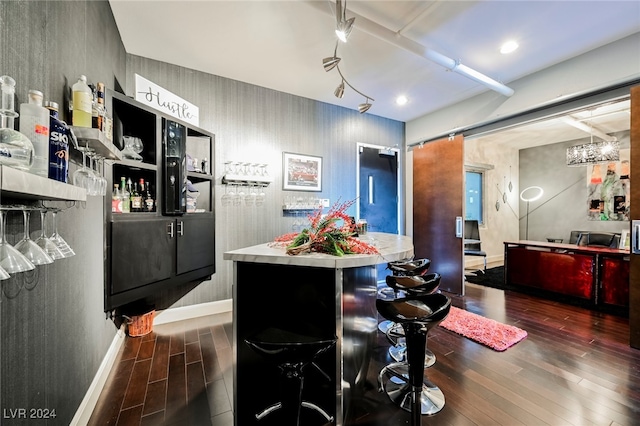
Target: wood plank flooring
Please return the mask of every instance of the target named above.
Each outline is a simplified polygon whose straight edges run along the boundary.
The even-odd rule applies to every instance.
[[[503,352],[497,352],[436,326],[430,333],[428,346],[437,356],[437,364],[427,370],[428,377],[443,390],[447,403],[440,413],[423,419],[423,425],[533,425],[640,425],[640,351],[628,346],[628,319],[517,293],[468,284],[465,298],[453,297],[454,305],[484,316],[525,329],[528,333],[528,338]],[[128,338],[90,421],[90,425],[130,425],[233,426],[232,360],[231,314],[225,313],[178,323],[156,326],[153,333],[141,338]],[[381,367],[389,361],[386,339],[379,333],[368,376],[368,389],[349,415],[349,424],[359,426],[408,425],[409,414],[396,408],[383,393],[376,392],[376,376]]]

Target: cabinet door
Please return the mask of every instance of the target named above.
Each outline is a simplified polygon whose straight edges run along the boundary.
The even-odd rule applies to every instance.
[[[172,220],[163,219],[157,220],[145,220],[118,221],[111,224],[111,294],[115,294],[169,278],[172,276],[175,241],[170,236],[170,226],[175,226]]]
[[[205,215],[187,215],[175,220],[177,223],[177,267],[176,272],[178,275],[190,271],[214,265],[214,252],[215,246],[214,236],[215,230],[213,217],[207,214]]]

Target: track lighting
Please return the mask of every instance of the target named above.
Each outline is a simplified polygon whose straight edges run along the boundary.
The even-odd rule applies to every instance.
[[[332,57],[327,57],[323,59],[323,66],[324,68],[327,72],[333,69],[340,62],[341,58],[334,56]]]
[[[359,104],[358,109],[360,113],[364,113],[370,109],[372,105],[372,104],[369,103],[369,98],[367,98],[365,102],[366,103]]]
[[[334,92],[334,95],[338,98],[343,98],[344,94],[345,85],[343,80]]]
[[[342,4],[342,0],[336,0],[336,28],[335,32],[338,37],[340,41],[346,43],[350,33],[351,33],[355,19],[355,17],[349,18],[351,19],[346,19],[346,1],[344,7]]]

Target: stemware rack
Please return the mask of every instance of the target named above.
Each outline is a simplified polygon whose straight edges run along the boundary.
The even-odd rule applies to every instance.
[[[7,166],[0,165],[0,189],[4,195],[14,198],[37,200],[68,201],[86,201],[86,190],[72,185],[39,176]]]

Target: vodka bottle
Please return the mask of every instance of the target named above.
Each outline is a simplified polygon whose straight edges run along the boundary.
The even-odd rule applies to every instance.
[[[69,135],[69,129],[65,122],[59,119],[58,103],[47,100],[45,106],[49,111],[50,116],[49,135],[49,164],[48,177],[65,183],[68,182]]]
[[[125,177],[121,177],[121,181],[120,185],[121,189],[122,211],[122,213],[130,213],[130,204],[131,206],[130,199],[130,193],[127,189],[126,186],[126,181]]]
[[[0,89],[1,93],[0,114],[0,164],[6,165],[21,170],[27,171],[31,168],[34,159],[33,154],[33,146],[30,140],[24,135],[14,129],[14,120],[18,115],[15,111],[14,105],[15,85],[15,80],[8,75],[0,76]]]
[[[19,130],[23,134],[31,141],[34,149],[34,161],[32,166],[30,172],[43,177],[48,177],[49,165],[49,126],[50,124],[49,111],[43,107],[43,93],[37,90],[29,90],[28,95],[28,103],[24,103],[20,105],[20,119]]]
[[[88,86],[86,76],[81,75],[76,83],[72,87],[72,100],[73,104],[72,119],[72,125],[80,127],[92,127],[92,91]]]

